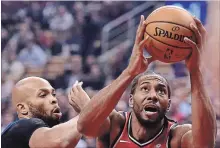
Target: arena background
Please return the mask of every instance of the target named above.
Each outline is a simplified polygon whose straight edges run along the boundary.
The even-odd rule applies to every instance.
[[[86,1],[82,2],[78,1],[73,2],[71,1],[61,2],[57,1],[49,2],[45,1],[37,2],[31,2],[25,1],[19,2],[1,1],[1,8],[1,79],[1,131],[5,128],[8,123],[17,119],[15,110],[11,107],[11,91],[14,84],[23,77],[32,76],[39,76],[48,80],[56,90],[58,99],[63,113],[62,123],[77,115],[68,103],[67,94],[68,90],[76,80],[80,80],[84,82],[83,87],[91,98],[99,90],[108,84],[118,76],[127,65],[131,52],[137,26],[139,22],[141,14],[147,15],[155,9],[161,6],[171,4],[183,7],[201,19],[207,30],[208,34],[207,45],[202,56],[204,80],[208,93],[211,98],[217,116],[218,128],[218,135],[216,144],[216,148],[220,148],[220,97],[219,93],[220,87],[219,67],[220,43],[220,1],[165,1],[131,1],[127,2],[111,1]],[[170,82],[172,89],[172,105],[168,116],[182,123],[191,123],[190,86],[188,72],[183,62],[172,64],[167,64],[159,62],[155,62],[150,68],[166,77]],[[120,100],[116,108],[118,110],[129,110],[128,105],[129,87]],[[88,139],[83,137],[77,146],[78,148],[95,147],[95,139]],[[32,53],[27,51],[28,46]]]

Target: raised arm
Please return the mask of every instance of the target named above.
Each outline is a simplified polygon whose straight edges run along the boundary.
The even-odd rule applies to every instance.
[[[191,84],[192,100],[192,129],[188,131],[185,135],[183,135],[181,142],[181,147],[188,148],[213,148],[214,146],[216,134],[216,120],[214,111],[211,102],[210,98],[207,95],[205,91],[205,87],[203,83],[203,79],[202,74],[200,70],[200,52],[202,52],[203,48],[203,43],[205,40],[206,33],[205,29],[199,20],[195,18],[195,20],[197,24],[197,28],[193,27],[194,26],[191,27],[194,31],[197,37],[198,41],[197,45],[192,41],[188,39],[185,39],[185,42],[191,46],[193,50],[193,52],[191,56],[186,62],[187,68],[189,69],[190,75]]]
[[[77,126],[78,130],[82,133],[88,136],[91,136],[96,137],[97,129],[99,129],[101,125],[102,125],[109,115],[113,110],[118,102],[121,96],[129,85],[135,76],[143,72],[147,69],[149,63],[153,60],[152,58],[146,59],[143,55],[143,48],[145,44],[146,44],[148,40],[147,38],[143,40],[143,36],[145,28],[146,27],[144,23],[144,16],[141,16],[141,20],[136,34],[136,38],[135,42],[128,67],[124,70],[120,76],[109,85],[97,93],[85,107],[80,114]]]

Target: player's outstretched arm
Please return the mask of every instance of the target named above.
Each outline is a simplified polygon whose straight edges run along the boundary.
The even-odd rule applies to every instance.
[[[80,132],[88,136],[97,137],[97,131],[104,122],[108,117],[115,107],[125,90],[129,85],[135,76],[143,72],[147,69],[149,63],[153,60],[152,58],[146,59],[143,55],[143,49],[145,44],[149,41],[147,38],[143,40],[144,31],[146,26],[144,23],[144,16],[141,16],[141,20],[136,34],[136,38],[135,42],[128,67],[124,70],[120,76],[109,85],[98,92],[84,108],[79,116],[77,127]]]
[[[207,95],[205,91],[205,87],[203,83],[203,79],[202,74],[200,70],[200,52],[202,52],[203,48],[203,44],[205,40],[206,32],[205,28],[199,20],[195,18],[196,23],[197,25],[197,29],[195,26],[191,26],[195,33],[197,38],[197,44],[192,41],[188,39],[185,39],[185,42],[191,46],[193,50],[192,54],[190,58],[186,60],[186,65],[189,70],[190,74],[191,85],[192,99],[192,129],[188,131],[185,135],[183,135],[181,142],[181,147],[188,148],[188,147],[193,148],[213,148],[214,146],[216,134],[216,120],[214,111],[211,102],[210,98]]]
[[[35,130],[30,138],[29,142],[29,146],[32,148],[37,148],[41,147],[48,148],[71,148],[77,145],[78,142],[82,136],[78,131],[77,128],[77,124],[78,116],[75,117],[67,122],[57,125],[51,128],[43,127],[36,130]]]

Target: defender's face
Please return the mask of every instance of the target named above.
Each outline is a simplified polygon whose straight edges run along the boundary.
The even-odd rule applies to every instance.
[[[133,110],[139,121],[143,123],[153,123],[160,122],[163,118],[165,114],[168,107],[169,102],[168,93],[168,89],[167,84],[163,79],[162,77],[151,75],[153,76],[143,76],[139,78],[135,91],[131,99],[133,99]]]
[[[46,81],[38,81],[40,82],[35,82],[35,84],[31,85],[31,89],[29,89],[29,93],[32,93],[31,98],[28,105],[29,105],[29,109],[33,117],[41,118],[42,119],[47,121],[45,122],[59,122],[60,119],[62,115],[60,108],[57,102],[56,95],[54,88]]]

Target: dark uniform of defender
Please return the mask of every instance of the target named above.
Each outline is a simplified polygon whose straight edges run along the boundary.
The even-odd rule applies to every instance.
[[[2,142],[1,147],[4,148],[29,148],[29,141],[31,136],[36,129],[43,127],[48,127],[48,125],[42,120],[37,118],[25,119],[26,118],[15,121],[9,124],[2,133]]]

